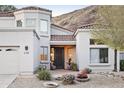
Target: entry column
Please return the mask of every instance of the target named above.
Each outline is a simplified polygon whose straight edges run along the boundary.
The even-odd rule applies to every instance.
[[[85,68],[89,66],[88,65],[90,60],[90,51],[89,47],[90,43],[90,35],[89,30],[83,29],[78,29],[76,35],[76,54],[79,71],[80,70]]]

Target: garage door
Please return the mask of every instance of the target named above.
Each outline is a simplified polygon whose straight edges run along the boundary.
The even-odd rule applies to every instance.
[[[18,55],[19,57],[18,52],[19,47],[0,47],[0,74],[17,74],[18,72],[18,65],[19,61],[18,63]]]

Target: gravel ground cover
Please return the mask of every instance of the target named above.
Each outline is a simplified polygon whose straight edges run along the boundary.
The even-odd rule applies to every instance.
[[[117,73],[118,74],[114,73],[94,73],[87,75],[90,77],[90,81],[86,82],[81,82],[75,81],[75,84],[71,85],[63,85],[61,81],[58,81],[54,79],[55,77],[64,75],[65,74],[72,74],[76,75],[78,72],[67,71],[61,70],[57,70],[59,71],[51,71],[53,77],[52,82],[55,82],[59,84],[58,88],[123,88],[124,86],[124,77],[123,75],[124,73],[119,74]],[[48,81],[43,81],[37,80],[39,79],[35,76],[37,75],[33,75],[31,76],[18,76],[16,80],[11,84],[10,84],[9,88],[44,88],[43,83]]]

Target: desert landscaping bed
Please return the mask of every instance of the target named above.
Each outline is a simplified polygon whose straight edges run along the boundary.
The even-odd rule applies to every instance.
[[[58,88],[120,88],[124,87],[124,83],[123,76],[119,75],[116,75],[112,73],[93,73],[88,75],[90,78],[91,79],[87,82],[81,82],[75,81],[75,83],[71,85],[63,85],[61,81],[55,80],[53,77],[52,82],[55,82],[59,84]],[[35,76],[37,75],[32,75],[34,76],[21,76],[17,77],[17,79],[11,84],[10,84],[9,88],[44,88],[43,83],[48,81],[43,81],[42,79],[41,81]],[[53,75],[54,76],[57,76],[57,74],[54,75],[54,72]],[[75,72],[72,74],[76,74]],[[56,71],[55,73],[57,73]],[[60,76],[59,74],[58,76]]]

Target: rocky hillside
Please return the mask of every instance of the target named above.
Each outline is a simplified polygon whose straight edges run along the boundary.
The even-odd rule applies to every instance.
[[[90,6],[85,8],[77,10],[76,10],[72,12],[58,16],[54,17],[53,18],[52,20],[54,24],[64,27],[73,31],[74,31],[78,28],[76,27],[80,27],[82,25],[87,24],[94,23],[96,16],[95,18],[96,12],[96,6]]]
[[[77,28],[82,26],[83,25],[90,24],[94,23],[96,19],[100,19],[98,16],[98,12],[97,11],[103,6],[88,6],[88,7],[77,10],[74,11],[69,13],[54,17],[53,16],[52,22],[57,25],[64,27],[73,31],[76,31]],[[118,7],[118,9],[123,7],[117,6],[106,6],[107,8],[111,8],[116,9],[114,8]]]

